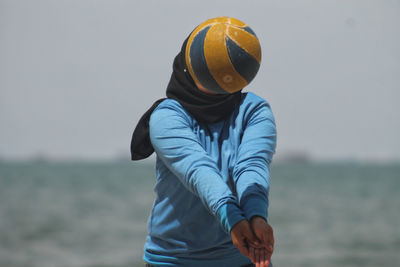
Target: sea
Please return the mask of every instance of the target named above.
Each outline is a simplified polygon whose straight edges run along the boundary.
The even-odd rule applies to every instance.
[[[62,162],[33,161],[29,162],[0,162],[0,267],[128,267],[144,266],[142,259],[144,242],[147,231],[147,218],[154,200],[155,168],[153,162],[100,161],[96,162]],[[278,162],[272,164],[269,217],[269,221],[274,230],[276,243],[272,259],[275,267],[347,267],[354,266],[393,267],[400,266],[400,163],[379,164],[350,162],[332,162],[314,163]]]

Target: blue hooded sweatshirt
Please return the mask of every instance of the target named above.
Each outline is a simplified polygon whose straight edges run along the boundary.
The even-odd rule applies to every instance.
[[[265,100],[252,93],[242,93],[242,99],[240,104],[227,119],[212,124],[197,122],[176,100],[166,99],[155,109],[150,118],[150,139],[156,153],[156,174],[157,178],[155,188],[156,198],[148,222],[148,233],[144,249],[144,261],[153,265],[160,266],[240,266],[252,263],[231,242],[230,231],[235,224],[244,219],[250,220],[255,215],[261,216],[267,220],[268,212],[268,196],[270,184],[270,165],[276,146],[276,130],[273,115],[269,105]]]

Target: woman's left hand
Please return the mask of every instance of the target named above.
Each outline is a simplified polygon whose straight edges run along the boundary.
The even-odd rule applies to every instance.
[[[267,223],[265,219],[259,216],[254,216],[250,221],[250,225],[252,230],[256,236],[261,242],[261,247],[250,247],[249,252],[251,258],[255,258],[256,267],[269,267],[274,246],[274,239],[273,230],[271,226]]]

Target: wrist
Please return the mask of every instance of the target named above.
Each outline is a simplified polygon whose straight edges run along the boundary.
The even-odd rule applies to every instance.
[[[250,221],[252,217],[256,216],[257,215],[263,217],[265,220],[268,216],[268,199],[261,195],[252,195],[254,194],[245,196],[241,199],[240,206],[245,213],[247,219]]]
[[[250,220],[250,221],[255,220],[261,219],[267,222],[267,221],[264,216],[259,215],[255,215],[251,217]]]
[[[243,213],[239,207],[233,203],[227,203],[222,206],[221,206],[217,212],[217,215],[221,224],[226,232],[230,233],[232,228],[241,221],[246,219]]]
[[[264,225],[262,226],[268,225],[268,221],[262,216],[258,215],[256,215],[252,217],[251,218],[249,222],[252,227],[256,226],[254,225],[260,225],[258,226]]]
[[[249,222],[258,221],[262,220],[263,221],[267,223],[268,223],[268,221],[264,216],[260,215],[254,215],[250,218]]]

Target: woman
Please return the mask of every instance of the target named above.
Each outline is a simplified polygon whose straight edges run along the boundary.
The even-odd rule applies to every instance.
[[[240,92],[256,75],[261,59],[261,51],[259,42],[253,31],[244,23],[234,18],[220,17],[208,20],[198,26],[185,41],[180,52],[174,60],[173,71],[167,90],[167,99],[160,99],[143,115],[134,132],[131,145],[132,159],[136,160],[148,157],[154,150],[157,154],[156,167],[157,182],[155,186],[156,197],[148,222],[148,234],[145,245],[144,260],[148,266],[252,266],[269,266],[274,242],[272,228],[267,222],[268,196],[270,180],[269,168],[276,145],[276,133],[274,119],[269,104],[263,99],[252,93]]]

